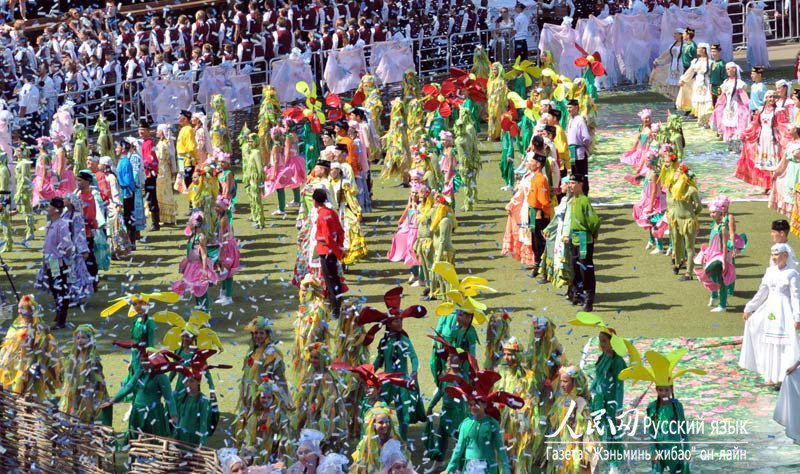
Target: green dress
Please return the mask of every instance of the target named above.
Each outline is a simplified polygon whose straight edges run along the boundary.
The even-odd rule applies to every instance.
[[[25,241],[29,240],[33,238],[35,229],[34,224],[34,215],[32,205],[32,178],[31,161],[25,157],[20,158],[15,167],[16,186],[13,199],[16,204],[19,214],[25,217],[26,226]]]
[[[434,140],[439,140],[439,136],[441,132],[445,129],[445,121],[437,109],[434,113],[433,117],[429,125],[428,132],[427,136]]]
[[[518,125],[520,129],[520,133],[517,142],[517,148],[520,154],[524,157],[533,135],[535,123],[526,116],[527,115],[522,114]]]
[[[402,373],[406,379],[409,379],[408,361],[411,363],[411,373],[414,377],[418,370],[418,359],[412,343],[406,333],[395,333],[387,331],[382,338],[378,346],[378,354],[373,365],[387,373],[396,372]],[[406,439],[408,425],[414,423],[427,420],[425,408],[418,389],[412,390],[390,384],[383,384],[381,398],[394,405],[397,412],[400,436]]]
[[[205,445],[207,440],[211,433],[212,419],[212,411],[211,402],[205,397],[199,393],[192,396],[185,394],[181,397],[177,397],[177,401],[178,423],[174,430],[173,437],[183,442],[200,445]]]
[[[478,105],[471,98],[467,98],[462,104],[461,107],[466,108],[470,113],[472,123],[475,128],[476,133],[480,133],[480,128],[481,116],[480,111]]]
[[[320,136],[312,131],[310,123],[308,121],[304,121],[302,130],[300,136],[300,141],[303,145],[302,153],[306,161],[306,173],[309,174],[314,167],[320,155],[321,149]]]
[[[169,420],[162,401],[162,397],[166,401],[167,409],[170,417],[177,416],[176,406],[167,376],[163,374],[153,375],[144,369],[140,367],[114,397],[113,402],[118,403],[130,395],[133,396],[128,428],[129,433],[141,432],[161,436],[170,436]]]
[[[670,430],[668,426],[685,426],[685,417],[682,405],[678,400],[673,399],[670,403],[659,405],[657,400],[650,402],[647,408],[647,415],[652,422],[651,426],[666,427],[656,431],[652,428],[648,434],[653,442],[651,447],[654,460],[656,451],[687,450],[688,446],[683,445],[688,441],[688,437],[683,430]],[[675,456],[666,455],[663,459],[653,462],[652,473],[661,473],[665,471],[672,473],[690,474],[690,464],[684,460],[674,459]],[[673,421],[678,423],[671,423]]]
[[[2,202],[2,212],[0,212],[0,227],[2,227],[2,236],[4,243],[0,252],[8,252],[12,250],[13,242],[11,222],[11,200],[6,193],[0,197],[0,202]],[[0,162],[0,191],[11,193],[10,181],[11,177],[9,168],[4,158]]]
[[[501,133],[501,147],[502,151],[499,165],[501,176],[506,186],[513,187],[515,182],[514,171],[514,161],[515,153],[514,149],[518,144],[517,139],[511,136],[510,132],[503,130]]]
[[[243,161],[242,165],[243,171],[243,181],[250,205],[251,220],[255,222],[258,228],[262,228],[266,225],[262,198],[261,194],[263,185],[266,179],[260,151],[259,147],[248,145],[242,148],[242,153]]]
[[[184,377],[178,375],[173,392],[174,394],[178,409],[181,410],[181,401],[186,393],[186,389],[184,383]],[[181,349],[174,352],[184,360],[184,361],[189,362],[193,356],[193,352],[185,352]],[[205,370],[205,378],[208,384],[210,391],[214,391],[215,387],[213,381],[210,370]],[[174,381],[178,372],[172,372],[169,377],[170,381]]]
[[[460,327],[457,321],[456,312],[440,317],[437,323],[436,332],[440,334],[445,340],[456,348],[467,351],[474,356],[476,353],[476,347],[478,340],[477,333],[474,327],[471,325],[466,329]],[[434,380],[439,380],[439,377],[446,372],[447,361],[437,355],[437,351],[441,349],[440,343],[434,342],[431,355],[430,366]],[[467,375],[467,364],[465,361],[462,372]]]
[[[623,446],[619,441],[619,433],[612,435],[609,423],[623,410],[624,382],[618,379],[619,373],[627,367],[623,358],[615,353],[612,357],[604,353],[599,357],[595,367],[595,376],[591,383],[590,390],[593,395],[590,405],[590,412],[594,413],[600,410],[605,410],[605,415],[600,420],[599,430],[603,430],[601,437],[607,444],[607,449],[615,451],[621,455]],[[609,460],[611,466],[616,465],[617,461]]]
[[[510,474],[510,466],[503,442],[503,435],[497,420],[488,415],[480,420],[469,417],[462,422],[459,428],[458,440],[446,469],[450,472],[454,472],[458,469],[463,470],[471,459],[485,461],[488,468],[483,472],[487,474]]]
[[[128,374],[122,382],[123,387],[127,386],[131,381],[135,375],[141,368],[138,348],[135,346],[143,342],[146,347],[154,347],[155,341],[155,336],[156,324],[154,320],[148,317],[146,313],[144,315],[136,316],[130,331],[130,339],[134,342],[134,346],[130,351],[130,360],[128,368]],[[128,397],[125,401],[131,401],[133,397]]]
[[[426,431],[426,447],[427,451],[425,456],[431,459],[441,460],[447,451],[450,438],[457,438],[458,434],[458,429],[467,416],[467,408],[466,404],[460,400],[455,399],[446,393],[446,387],[451,386],[456,386],[455,382],[444,382],[440,381],[437,385],[437,389],[429,404],[431,410],[440,400],[442,403],[442,407],[439,417],[438,427],[435,431],[433,428],[433,423],[430,419]]]

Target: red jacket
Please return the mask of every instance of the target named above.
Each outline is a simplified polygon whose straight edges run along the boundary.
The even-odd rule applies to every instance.
[[[344,236],[344,232],[337,213],[333,210],[327,207],[322,207],[317,208],[318,212],[315,237],[317,242],[315,250],[318,255],[323,256],[333,253],[340,261],[344,255],[343,250]]]
[[[89,238],[93,237],[92,231],[98,227],[96,217],[96,210],[94,197],[90,189],[78,194],[80,199],[83,203],[82,213],[84,218],[85,229],[85,236]]]

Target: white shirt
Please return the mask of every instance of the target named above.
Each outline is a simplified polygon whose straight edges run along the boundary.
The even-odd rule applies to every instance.
[[[19,115],[23,117],[33,113],[37,113],[39,110],[40,92],[37,86],[31,83],[25,83],[20,89],[18,93],[18,103],[20,110]],[[25,113],[21,112],[23,108],[25,108]]]
[[[515,32],[514,37],[515,40],[527,40],[528,34],[528,29],[530,22],[528,15],[523,12],[517,14],[514,18],[514,28]]]

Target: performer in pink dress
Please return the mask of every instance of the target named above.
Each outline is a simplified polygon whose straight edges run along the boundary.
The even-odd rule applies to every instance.
[[[219,221],[218,232],[218,245],[219,247],[216,265],[219,277],[222,280],[220,292],[220,297],[214,302],[224,306],[232,303],[233,281],[233,277],[240,267],[240,252],[238,248],[238,244],[235,238],[232,224],[228,216],[231,201],[222,195],[218,195],[215,205],[215,210]]]
[[[726,66],[727,77],[720,88],[720,93],[710,120],[711,127],[721,136],[723,141],[727,143],[740,140],[740,136],[747,128],[750,122],[749,99],[746,89],[747,85],[741,78],[741,70],[735,62],[728,62]]]
[[[292,189],[293,197],[292,206],[298,206],[300,201],[299,188],[306,182],[305,165],[305,159],[298,152],[296,137],[283,126],[276,126],[269,130],[274,143],[270,153],[269,165],[265,167],[266,182],[263,197],[267,197],[277,190],[279,207],[272,215],[285,215],[285,188]]]
[[[453,133],[443,130],[439,136],[442,147],[442,155],[440,159],[439,166],[441,172],[443,176],[443,188],[441,194],[448,196],[452,199],[455,193],[455,179],[458,167],[458,163],[455,150],[453,143]]]
[[[53,152],[52,170],[54,179],[53,184],[55,190],[55,194],[60,197],[64,197],[69,194],[75,191],[76,187],[76,180],[72,168],[69,164],[66,150],[64,149],[65,137],[60,133],[56,133],[52,138],[54,147]]]
[[[714,301],[718,298],[719,302],[712,312],[725,312],[727,307],[727,297],[733,292],[729,289],[735,283],[736,274],[733,259],[734,253],[728,246],[730,231],[729,220],[727,212],[728,200],[725,196],[717,196],[709,205],[709,209],[712,220],[711,231],[708,244],[703,244],[694,259],[695,266],[694,271],[698,279],[711,294],[708,306],[714,306]]]
[[[771,188],[773,172],[777,169],[782,151],[781,142],[785,134],[787,120],[784,111],[778,111],[775,106],[776,96],[775,91],[768,91],[765,96],[765,104],[760,110],[756,111],[749,126],[742,134],[742,149],[740,157],[737,163],[736,177],[750,184],[764,188],[766,193]]]
[[[530,216],[527,198],[531,188],[531,160],[525,163],[526,173],[516,182],[513,196],[505,208],[508,215],[503,240],[501,254],[511,256],[525,266],[532,266],[534,262]]]
[[[646,154],[650,147],[651,137],[651,130],[652,110],[646,107],[637,114],[641,121],[638,137],[634,147],[623,154],[621,158],[621,162],[632,166],[637,169],[640,167],[643,159],[646,159]]]
[[[45,204],[51,199],[56,196],[54,185],[54,175],[52,165],[53,158],[52,151],[52,142],[48,136],[38,137],[37,141],[39,152],[36,162],[35,169],[35,173],[33,181],[32,204],[35,207],[41,204]]]
[[[668,228],[668,222],[666,218],[666,195],[658,180],[659,158],[657,152],[653,151],[649,153],[640,201],[633,206],[633,217],[635,222],[649,233],[649,238],[645,250],[653,249],[650,254],[660,254],[663,248],[661,239]]]
[[[195,296],[196,308],[207,312],[211,309],[207,293],[209,286],[217,283],[219,278],[214,270],[212,261],[208,258],[207,245],[203,228],[204,218],[202,211],[194,210],[191,215],[184,233],[189,237],[186,256],[179,265],[179,271],[183,276],[171,285],[171,290],[179,294],[190,293]]]

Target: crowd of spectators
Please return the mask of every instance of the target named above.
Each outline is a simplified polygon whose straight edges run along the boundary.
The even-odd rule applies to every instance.
[[[46,124],[61,102],[68,100],[74,102],[76,115],[97,111],[113,97],[117,106],[134,101],[142,78],[177,78],[196,80],[204,67],[226,63],[247,65],[262,78],[271,59],[288,54],[296,48],[305,53],[397,39],[443,38],[459,32],[464,42],[490,44],[493,58],[508,61],[514,58],[497,56],[498,46],[504,46],[527,34],[529,47],[535,45],[534,37],[544,22],[560,23],[566,14],[576,19],[606,10],[613,14],[619,9],[617,0],[524,0],[523,9],[530,26],[528,33],[514,32],[514,19],[520,8],[490,9],[488,0],[391,0],[298,0],[234,2],[205,2],[205,8],[172,12],[169,6],[138,9],[147,12],[136,16],[123,15],[113,0],[101,5],[85,0],[68,2],[74,7],[57,16],[53,11],[62,4],[55,2],[28,2],[26,11],[24,0],[5,0],[3,15],[9,22],[0,25],[0,95],[2,108],[16,107],[20,119]],[[425,61],[438,54],[447,55],[446,43],[417,41],[429,49],[414,56]],[[46,26],[33,28],[19,17],[25,12],[36,15],[52,15],[36,20]],[[490,28],[506,28],[502,31],[478,38],[470,33]],[[471,57],[471,47],[462,50],[463,57]]]

